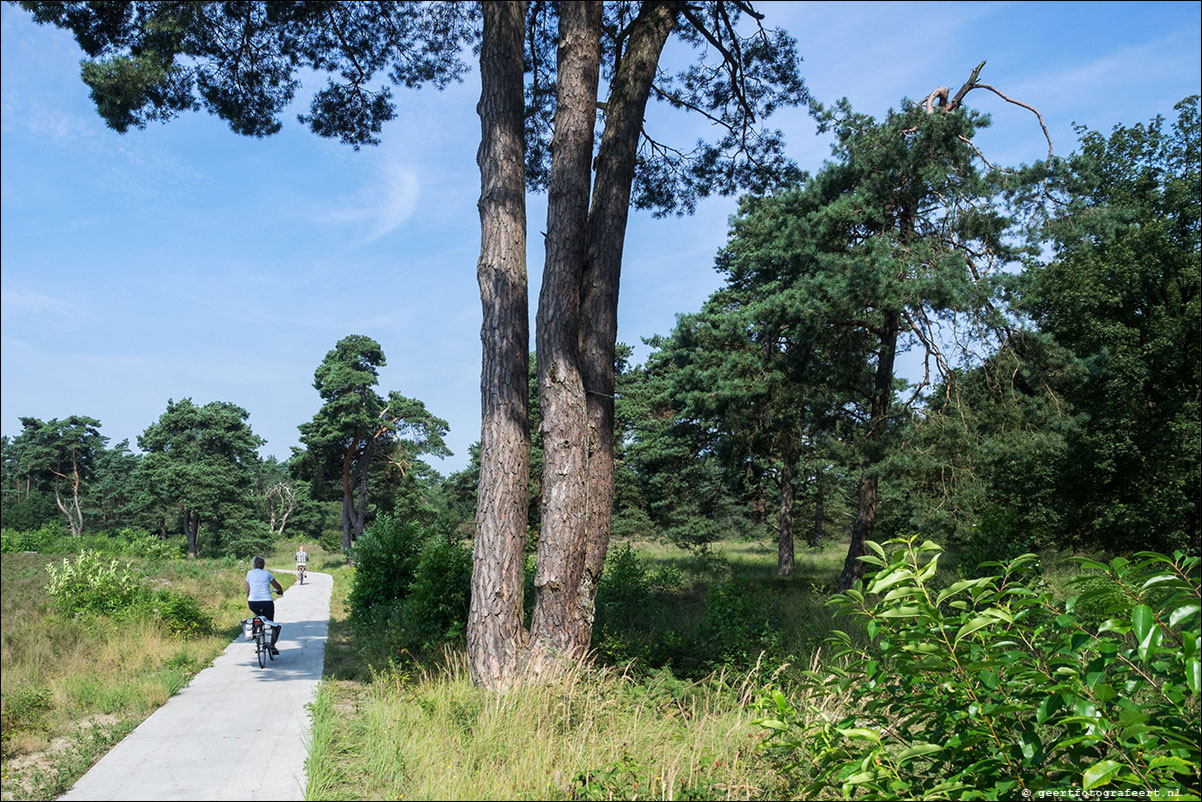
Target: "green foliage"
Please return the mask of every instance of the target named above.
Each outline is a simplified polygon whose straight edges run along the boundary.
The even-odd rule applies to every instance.
[[[355,573],[347,600],[352,619],[360,628],[370,630],[396,648],[413,650],[433,648],[463,635],[468,613],[472,559],[470,551],[457,543],[412,521],[403,521],[383,513],[367,530],[354,549]]]
[[[100,532],[78,537],[66,535],[57,521],[34,531],[0,530],[0,550],[4,553],[17,553],[27,551],[49,554],[78,554],[89,550],[109,557],[134,557],[161,560],[181,558],[185,556],[183,540],[179,538],[163,539],[144,531],[133,529],[124,529],[113,532]]]
[[[837,611],[863,624],[873,643],[857,646],[849,635],[836,631],[827,671],[805,671],[801,689],[804,702],[797,708],[777,689],[765,696],[763,725],[795,774],[804,796],[841,795],[875,799],[914,798],[1011,799],[1045,791],[1110,787],[1158,799],[1199,793],[1199,559],[1176,554],[1172,558],[1148,552],[1106,564],[1081,559],[1082,566],[1102,573],[1088,578],[1088,589],[1060,604],[1033,585],[1034,554],[993,566],[996,573],[939,587],[935,581],[941,547],[912,538],[890,542],[898,547],[890,554],[874,542],[864,561],[878,568],[865,583],[831,600]],[[1084,623],[1077,610],[1087,604],[1100,605],[1108,617],[1099,626]]]
[[[159,622],[173,634],[185,636],[198,636],[212,631],[212,619],[205,611],[199,601],[192,596],[170,589],[158,589],[148,603]],[[190,677],[195,671],[197,667],[186,666],[186,674]]]
[[[975,526],[971,527],[966,543],[960,552],[960,569],[965,576],[975,577],[990,573],[994,563],[1008,562],[1032,551],[1034,546],[1030,534],[1017,525],[1017,514],[1011,510],[993,510],[984,516]]]
[[[257,449],[264,441],[252,432],[245,409],[228,402],[212,402],[199,407],[187,398],[177,401],[169,400],[166,411],[138,437],[139,446],[146,452],[138,466],[139,503],[145,507],[147,517],[173,520],[182,511],[190,551],[197,554],[199,529],[203,522],[210,547],[220,547],[219,531],[235,529],[253,516],[255,504],[252,495],[255,474],[259,461]]]
[[[61,514],[57,508],[52,493],[32,488],[28,493],[5,488],[3,502],[0,506],[0,519],[4,528],[29,531],[56,525],[61,521]]]
[[[690,772],[677,779],[662,775],[656,767],[647,765],[625,750],[620,758],[595,769],[579,772],[574,777],[573,800],[601,800],[655,798],[686,800],[710,800],[725,797],[723,784],[710,778],[710,774],[721,763],[711,755],[701,755]]]
[[[99,553],[89,550],[80,554],[73,560],[64,558],[58,566],[51,564],[46,567],[51,578],[46,591],[59,609],[68,617],[86,613],[99,614],[119,614],[126,613],[147,602],[151,595],[149,587],[144,583],[141,576],[129,563],[121,564],[115,558],[106,563]]]
[[[749,585],[733,578],[710,588],[701,631],[701,638],[711,666],[728,666],[746,669],[755,665],[764,652],[772,662],[782,660],[781,633],[777,623],[783,618],[773,595],[754,585]]]
[[[413,580],[404,599],[397,606],[396,615],[400,625],[395,637],[398,647],[411,650],[435,648],[445,643],[464,637],[470,599],[470,584],[472,568],[472,556],[470,550],[442,536],[432,536],[425,544],[418,559]]]
[[[599,585],[596,601],[596,620],[601,623],[622,620],[632,610],[645,609],[652,592],[649,585],[647,567],[628,542],[609,552],[606,557],[603,578]]]
[[[266,523],[260,521],[246,520],[237,529],[221,531],[218,541],[218,547],[213,550],[220,554],[244,558],[272,551],[273,536]]]
[[[98,552],[87,550],[73,560],[66,558],[58,565],[51,564],[46,567],[50,577],[46,590],[56,607],[67,617],[90,614],[120,617],[146,612],[173,634],[192,636],[208,633],[212,627],[211,619],[196,598],[169,588],[153,589],[130,563],[121,564],[116,558],[106,562]]]
[[[382,605],[387,606],[405,596],[414,577],[419,557],[427,534],[416,522],[406,522],[383,513],[368,528],[352,550],[355,571],[347,601],[352,619],[361,624],[371,623],[373,610]]]
[[[55,546],[59,544],[63,536],[61,525],[56,521],[34,530],[23,530],[3,528],[0,532],[0,553],[17,553],[25,551],[44,553],[55,553]]]
[[[1084,422],[1066,435],[1066,458],[1055,480],[1058,500],[1075,540],[1117,551],[1145,548],[1197,550],[1202,472],[1202,277],[1198,269],[1202,226],[1199,99],[1196,95],[1177,104],[1177,119],[1169,129],[1159,115],[1147,124],[1116,127],[1109,136],[1083,129],[1080,152],[1052,166],[1050,184],[1061,196],[1041,235],[1049,240],[1054,257],[1029,269],[1021,282],[1023,310],[1076,365],[1073,371],[1049,372],[1045,380]]]
[[[292,463],[300,478],[310,481],[313,498],[341,501],[343,505],[343,548],[349,548],[361,535],[367,523],[368,496],[373,497],[377,506],[391,513],[399,495],[402,511],[426,513],[429,506],[413,488],[417,457],[426,454],[446,457],[451,453],[442,438],[448,430],[447,422],[430,414],[421,401],[391,391],[385,399],[375,391],[379,369],[387,363],[382,348],[374,339],[363,335],[347,335],[327,353],[315,372],[314,385],[324,403],[311,420],[298,426],[304,450],[298,452]]]
[[[46,729],[46,717],[53,708],[53,698],[48,688],[35,685],[22,685],[12,691],[4,692],[0,709],[0,751],[8,758],[8,743],[15,733],[22,731]]]

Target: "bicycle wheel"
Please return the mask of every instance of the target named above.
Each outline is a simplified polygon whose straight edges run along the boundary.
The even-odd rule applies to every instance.
[[[264,632],[260,630],[256,637],[256,652],[258,661],[260,668],[264,668],[266,664],[268,650],[266,645]]]

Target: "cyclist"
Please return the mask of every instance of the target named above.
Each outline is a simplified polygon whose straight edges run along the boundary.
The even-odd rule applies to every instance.
[[[302,571],[306,570],[308,556],[304,549],[303,544],[299,546],[295,557],[298,576]]]
[[[265,559],[257,555],[253,560],[253,569],[247,572],[244,582],[249,610],[259,616],[274,621],[275,613],[272,588],[282,594],[283,588],[269,571],[265,570]],[[273,625],[270,647],[273,654],[279,654],[276,644],[280,635],[281,625]]]

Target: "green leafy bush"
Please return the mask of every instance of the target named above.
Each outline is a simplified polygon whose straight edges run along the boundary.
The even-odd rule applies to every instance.
[[[9,692],[5,691],[0,699],[0,753],[9,758],[8,744],[11,738],[20,731],[45,730],[47,713],[53,709],[53,697],[49,689],[39,686],[29,686],[21,685]]]
[[[61,551],[61,543],[65,539],[60,525],[56,522],[51,524],[47,524],[35,530],[19,530],[7,528],[0,530],[0,553],[18,553],[28,551],[43,553],[56,553]]]
[[[394,649],[431,649],[465,634],[470,598],[472,559],[471,552],[445,536],[412,521],[404,521],[382,513],[365,533],[353,550],[355,570],[348,598],[352,619],[361,629],[370,629],[376,637]]]
[[[130,563],[121,564],[117,559],[105,560],[99,553],[89,550],[78,555],[74,560],[66,558],[57,566],[53,564],[46,566],[50,577],[46,592],[64,615],[94,614],[118,617],[143,613],[148,614],[174,634],[195,635],[211,631],[212,621],[197,600],[190,596],[169,588],[153,589]]]
[[[160,589],[154,594],[152,611],[159,622],[175,635],[194,636],[204,634],[212,630],[212,620],[202,607],[198,600],[186,594],[170,589]]]
[[[400,618],[403,648],[432,648],[465,635],[469,608],[472,565],[472,554],[469,550],[445,537],[436,536],[430,538],[419,555],[413,578],[400,609]]]
[[[272,551],[273,536],[267,525],[261,522],[244,522],[236,527],[227,528],[220,532],[219,539],[219,552],[224,555],[246,558]]]
[[[46,589],[55,604],[65,615],[72,616],[82,613],[117,614],[133,609],[147,601],[151,595],[150,589],[130,563],[120,564],[115,558],[107,561],[96,551],[89,550],[81,553],[73,560],[65,557],[58,566],[51,564],[46,567],[51,579]]]
[[[1199,558],[1146,553],[1104,564],[1081,559],[1081,567],[1102,573],[1088,579],[1088,589],[1058,605],[1050,592],[1033,590],[1029,578],[1037,558],[1030,554],[993,566],[994,574],[956,582],[942,589],[932,586],[941,550],[935,543],[903,539],[891,555],[874,542],[863,560],[878,568],[861,586],[833,598],[830,604],[863,624],[872,642],[863,648],[843,631],[831,639],[837,651],[824,672],[806,671],[797,708],[777,689],[765,695],[763,721],[806,796],[996,799],[1038,796],[1041,791],[1092,791],[1106,786],[1146,798],[1197,798],[1200,788],[1199,729]],[[1098,626],[1083,624],[1074,610],[1085,604],[1103,606],[1110,617]]]
[[[755,586],[749,586],[738,580],[731,579],[710,587],[700,635],[711,666],[728,666],[748,668],[756,664],[764,652],[775,661],[783,658],[780,632],[773,622],[783,619],[777,608],[777,600],[769,593]]]
[[[360,624],[380,624],[393,613],[396,601],[403,599],[413,581],[421,552],[429,536],[417,522],[405,522],[387,514],[380,514],[359,539],[352,552],[355,570],[348,596],[348,605],[353,619]]]
[[[596,621],[598,626],[613,629],[618,622],[628,621],[632,610],[645,609],[651,595],[647,567],[628,543],[607,554],[604,569],[604,575],[599,585],[596,602]]]

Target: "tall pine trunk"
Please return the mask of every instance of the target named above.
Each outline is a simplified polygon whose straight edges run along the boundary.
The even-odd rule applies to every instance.
[[[847,590],[865,573],[865,563],[857,559],[866,552],[865,542],[872,538],[878,502],[879,465],[884,455],[884,437],[893,397],[893,375],[899,329],[900,313],[895,310],[885,312],[870,410],[870,418],[865,452],[866,462],[858,490],[857,516],[853,524],[849,549],[837,586],[839,592]]]
[[[184,519],[185,533],[187,544],[187,553],[189,558],[197,558],[199,553],[198,538],[200,519],[200,515],[198,511],[193,511],[184,509]]]
[[[576,652],[587,651],[591,642],[596,595],[611,534],[614,497],[614,411],[617,310],[621,264],[638,148],[644,114],[660,55],[683,4],[645,2],[630,29],[625,51],[612,81],[605,112],[606,120],[595,165],[596,175],[590,212],[588,250],[585,264],[580,337],[587,416],[588,448],[583,570],[577,588],[571,627]]]
[[[819,477],[815,493],[816,492],[814,523],[809,544],[811,548],[816,548],[820,550],[823,548],[824,532],[824,498],[821,483],[821,478]]]
[[[778,523],[778,576],[783,577],[792,576],[795,564],[794,533],[794,509],[796,493],[796,468],[795,459],[787,447],[782,454],[781,493]]]
[[[601,2],[594,0],[581,0],[560,5],[556,106],[547,214],[546,257],[537,315],[536,351],[543,457],[542,501],[531,637],[536,657],[561,654],[580,656],[571,624],[584,565],[585,524],[588,504],[586,466],[588,452],[586,406],[580,351],[581,288],[587,245],[593,138],[600,65]]]
[[[514,680],[527,636],[522,624],[524,549],[526,539],[530,442],[527,407],[529,342],[526,266],[524,96],[523,35],[527,2],[483,2],[483,36],[480,55],[482,92],[478,108],[483,134],[477,157],[481,175],[481,193],[478,205],[481,222],[481,250],[477,271],[483,311],[481,393],[482,413],[479,481],[467,639],[470,670],[475,682],[489,688],[506,688]]]

